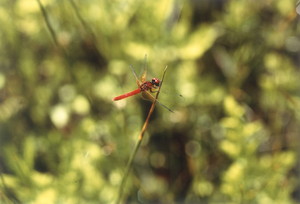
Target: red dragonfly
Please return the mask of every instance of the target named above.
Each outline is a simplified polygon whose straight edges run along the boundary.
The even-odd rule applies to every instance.
[[[130,65],[130,67],[135,77],[138,88],[132,91],[113,98],[112,100],[115,101],[121,100],[134,95],[141,93],[143,99],[148,100],[153,102],[155,99],[157,103],[168,110],[168,111],[173,112],[172,110],[158,101],[151,93],[155,93],[160,85],[161,81],[157,78],[152,78],[151,81],[146,81],[147,70],[147,66],[145,64],[143,72],[141,76],[141,79],[138,78],[136,73],[134,70]]]

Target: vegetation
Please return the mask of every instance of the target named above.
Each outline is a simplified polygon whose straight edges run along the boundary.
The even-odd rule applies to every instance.
[[[300,101],[299,66],[300,38],[299,16],[296,12],[296,1],[270,0],[185,1],[175,0],[148,1],[130,0],[124,1],[34,0],[1,0],[0,5],[0,168],[0,203],[113,203],[117,201],[119,189],[125,174],[127,180],[120,199],[123,203],[300,203],[299,164]],[[152,105],[136,96],[113,103],[111,98],[137,88],[129,66],[138,71],[142,69],[145,53],[148,57],[149,77],[160,77],[164,69],[168,66],[159,100],[173,109],[172,113],[157,105],[152,115],[144,138],[135,155],[129,174],[125,173],[127,163],[139,138],[139,133]],[[176,97],[181,93],[184,98]]]

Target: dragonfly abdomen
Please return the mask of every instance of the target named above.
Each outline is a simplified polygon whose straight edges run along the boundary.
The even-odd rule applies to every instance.
[[[137,89],[132,91],[121,95],[114,98],[113,97],[113,101],[115,101],[123,99],[137,94],[141,92],[141,88],[139,88]]]

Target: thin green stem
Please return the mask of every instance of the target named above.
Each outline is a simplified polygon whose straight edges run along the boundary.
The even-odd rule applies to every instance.
[[[76,17],[77,17],[84,28],[86,33],[90,34],[91,36],[92,34],[93,39],[96,40],[96,37],[90,26],[89,26],[81,15],[75,2],[73,1],[75,0],[70,0],[71,5],[73,8],[73,9],[75,12]]]
[[[117,199],[116,204],[119,204],[122,198],[123,193],[126,183],[130,170],[131,170],[134,159],[141,144],[144,136],[144,134],[148,126],[150,118],[153,112],[161,89],[165,75],[167,68],[167,66],[164,70],[161,80],[161,83],[156,94],[155,99],[157,99],[153,101],[150,109],[146,119],[139,135],[138,140],[135,147],[133,152],[129,159],[127,164],[126,166],[125,173],[123,176],[121,184],[119,188],[118,198]]]
[[[55,44],[58,48],[59,46],[59,45],[56,34],[49,20],[46,10],[40,0],[37,0],[38,4],[43,16],[47,27]]]

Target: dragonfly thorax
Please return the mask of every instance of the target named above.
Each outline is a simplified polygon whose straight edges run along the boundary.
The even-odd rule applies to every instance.
[[[151,81],[147,81],[141,84],[140,87],[141,91],[146,91],[150,90],[151,91],[153,89],[157,89],[160,84],[160,80],[156,78],[152,78],[152,80]]]
[[[152,83],[149,81],[145,81],[147,82],[142,83],[140,86],[141,91],[146,91],[151,89],[154,88]]]

